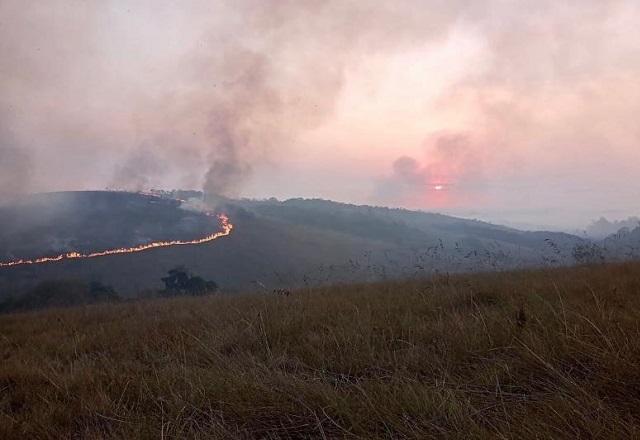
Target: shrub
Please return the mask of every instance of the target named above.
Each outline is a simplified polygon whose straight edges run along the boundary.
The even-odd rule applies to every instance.
[[[118,301],[120,298],[113,288],[96,281],[87,284],[77,280],[48,280],[38,284],[32,289],[23,294],[11,297],[0,304],[0,312],[25,311],[52,307],[65,307],[97,303],[111,301]]]

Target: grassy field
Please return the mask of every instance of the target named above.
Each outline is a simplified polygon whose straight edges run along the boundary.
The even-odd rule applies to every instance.
[[[156,300],[0,316],[0,438],[364,438],[640,438],[640,263],[578,268],[447,277],[429,280],[345,286],[294,292],[289,296],[251,295]]]

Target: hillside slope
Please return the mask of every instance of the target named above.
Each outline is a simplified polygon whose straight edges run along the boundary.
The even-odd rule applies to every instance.
[[[0,293],[21,290],[43,279],[70,278],[104,282],[127,294],[145,289],[161,287],[161,277],[171,268],[182,264],[202,276],[214,280],[226,290],[285,287],[427,276],[438,271],[452,272],[505,269],[527,266],[573,263],[572,249],[584,241],[568,234],[525,232],[481,222],[433,214],[393,209],[355,206],[326,201],[296,199],[287,201],[218,200],[215,209],[228,213],[235,227],[232,235],[203,245],[150,250],[139,254],[110,256],[92,260],[72,261],[0,269]],[[208,234],[218,229],[217,221],[194,210],[183,209],[181,202],[165,197],[113,192],[47,193],[30,197],[19,204],[0,208],[0,261],[78,251],[83,252],[130,246],[158,240],[190,239]]]
[[[300,290],[288,296],[243,295],[149,301],[0,316],[0,438],[329,438],[379,439],[386,438],[604,438],[631,439],[640,436],[640,331],[638,327],[640,304],[640,263],[547,270],[437,277],[429,280],[353,285]]]

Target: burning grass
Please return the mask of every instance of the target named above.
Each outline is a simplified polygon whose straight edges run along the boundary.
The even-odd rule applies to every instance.
[[[229,235],[233,229],[233,225],[225,214],[218,215],[222,229],[222,232],[214,232],[203,237],[190,240],[173,240],[152,242],[135,246],[111,249],[102,251],[91,252],[86,254],[75,251],[70,252],[48,257],[41,257],[33,259],[20,259],[4,262],[0,262],[0,268],[9,267],[50,263],[66,260],[87,259],[116,255],[137,253],[160,248],[190,245],[197,245],[207,243]],[[213,213],[204,213],[208,216],[213,216]]]
[[[458,438],[638,438],[640,434],[640,263],[452,277],[431,280],[342,286],[294,292],[289,296],[251,295],[168,299],[0,316],[0,438],[328,438],[427,438],[444,436]]]

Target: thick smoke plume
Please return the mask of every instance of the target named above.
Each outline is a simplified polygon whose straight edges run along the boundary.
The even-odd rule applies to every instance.
[[[233,2],[202,0],[133,0],[25,2],[21,0],[0,0],[0,117],[0,173],[5,194],[32,191],[119,187],[137,189],[146,186],[203,188],[208,193],[239,196],[255,170],[287,159],[293,153],[303,162],[308,144],[321,145],[327,152],[322,169],[334,169],[342,151],[351,153],[368,182],[351,185],[334,184],[335,197],[360,201],[367,195],[347,193],[345,188],[366,187],[380,201],[399,203],[418,181],[430,183],[444,169],[453,176],[452,186],[467,199],[497,175],[495,202],[510,207],[528,190],[530,204],[608,206],[615,195],[619,209],[637,200],[638,184],[632,183],[640,162],[636,116],[640,111],[640,45],[640,5],[632,0],[534,1],[403,0],[368,2],[349,0],[241,0]],[[387,194],[370,186],[382,169],[367,164],[363,146],[383,138],[401,137],[411,129],[412,133],[389,145],[377,164],[407,156],[390,171]],[[418,82],[409,85],[384,76],[389,72],[415,71]],[[442,133],[464,133],[465,139],[449,140],[448,152],[434,141]],[[303,195],[315,195],[319,186],[339,180],[327,175],[318,185],[294,188]],[[381,83],[390,88],[398,108],[380,98]],[[407,109],[403,103],[422,93],[431,96]],[[349,122],[362,116],[358,140]],[[437,63],[421,64],[422,59],[433,56]],[[344,109],[346,96],[356,104]],[[370,112],[375,104],[386,111]],[[452,41],[459,45],[441,52]],[[400,68],[385,70],[396,61]]]
[[[15,197],[29,191],[30,187],[30,180],[31,166],[29,154],[27,149],[22,148],[11,132],[2,126],[4,121],[0,120],[0,204],[11,200]]]
[[[300,134],[321,124],[331,115],[344,83],[345,70],[362,54],[384,52],[413,43],[415,38],[428,41],[449,24],[447,19],[426,28],[421,27],[421,19],[431,19],[433,13],[455,16],[455,9],[441,7],[416,13],[412,2],[382,4],[376,9],[354,2],[325,1],[277,2],[249,1],[240,3],[238,9],[228,13],[240,15],[240,27],[233,28],[231,36],[214,30],[206,37],[207,45],[188,56],[188,65],[192,66],[198,97],[186,96],[184,102],[204,116],[203,141],[208,165],[203,186],[206,193],[237,196],[256,162],[276,160],[297,141]]]
[[[164,9],[149,1],[95,3],[60,0],[35,4],[6,0],[0,4],[1,15],[12,18],[0,30],[0,53],[7,67],[0,72],[3,106],[21,105],[14,123],[22,128],[21,137],[33,144],[38,176],[33,183],[36,188],[80,188],[101,185],[136,189],[158,180],[152,174],[173,176],[175,184],[192,183],[194,174],[199,174],[205,192],[237,196],[256,162],[277,161],[304,131],[318,126],[330,116],[343,86],[345,70],[365,54],[381,53],[442,37],[459,12],[455,2],[422,8],[412,1],[382,2],[373,8],[360,2],[326,1],[241,1],[236,3],[193,1],[176,4],[162,2]],[[49,168],[69,167],[63,179]],[[163,166],[154,163],[156,155],[167,159]],[[109,20],[123,25],[122,29],[110,27]],[[173,37],[179,44],[165,46]],[[146,46],[137,46],[136,41],[144,39]],[[163,152],[148,154],[149,149]]]
[[[14,197],[28,191],[30,167],[29,158],[25,151],[19,149],[11,145],[0,145],[0,203],[9,200]]]

